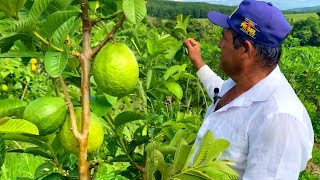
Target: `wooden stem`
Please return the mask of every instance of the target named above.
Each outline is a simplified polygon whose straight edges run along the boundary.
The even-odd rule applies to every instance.
[[[100,50],[109,40],[113,38],[115,33],[118,29],[123,23],[125,19],[125,16],[122,12],[122,14],[118,21],[109,34],[107,34],[103,40],[93,49],[92,54],[93,58]]]

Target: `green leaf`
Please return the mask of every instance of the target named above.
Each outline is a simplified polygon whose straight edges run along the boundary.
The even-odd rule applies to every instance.
[[[5,140],[4,139],[0,137],[0,169],[4,163],[5,160],[6,148]]]
[[[115,126],[119,126],[127,123],[130,122],[137,120],[143,120],[145,119],[145,115],[135,112],[129,111],[124,111],[126,112],[121,112],[123,113],[118,114],[114,120],[114,124]]]
[[[160,93],[164,95],[171,95],[171,92],[165,89],[160,88],[156,88],[155,90]]]
[[[195,76],[189,73],[185,72],[184,72],[180,74],[179,79],[182,78],[196,79]]]
[[[143,20],[143,19],[146,15],[147,10],[146,9],[146,4],[145,0],[123,0],[123,5],[122,5],[124,13],[127,19],[134,24],[135,24]]]
[[[152,38],[148,38],[147,41],[147,48],[148,52],[151,56],[155,55],[156,47],[156,43],[153,37]]]
[[[52,38],[55,32],[64,30],[63,29],[63,28],[66,29],[71,28],[73,23],[70,23],[70,22],[72,18],[74,23],[76,17],[79,16],[80,12],[79,10],[66,10],[64,11],[58,11],[53,13],[48,16],[47,21],[42,24],[44,34],[49,38]],[[68,25],[70,27],[65,27]],[[63,34],[63,32],[60,33]],[[59,29],[61,30],[58,30]]]
[[[187,18],[183,19],[183,15],[181,14],[177,16],[177,24],[174,29],[176,29],[182,32],[184,34],[182,35],[187,35],[187,31],[188,21],[190,17],[190,15],[189,15],[185,17]]]
[[[92,14],[96,14],[97,13],[97,9],[101,6],[100,5],[99,1],[89,1],[88,4],[89,4],[89,8]]]
[[[18,118],[22,118],[23,116],[23,112],[27,104],[27,103],[21,100],[17,99],[5,99],[0,101],[0,119],[4,117],[9,117],[14,116]]]
[[[216,158],[223,152],[228,148],[230,143],[227,140],[223,139],[218,139],[214,141],[210,147],[210,148],[207,155],[206,160],[206,162],[210,162],[214,160]]]
[[[176,82],[172,82],[168,81],[170,82],[165,82],[165,84],[169,91],[175,95],[179,100],[181,100],[183,95],[183,91],[180,85]]]
[[[1,119],[0,122],[0,133],[21,133],[38,135],[39,133],[37,126],[30,122],[26,120],[20,119]]]
[[[194,167],[198,166],[206,160],[209,150],[211,150],[211,147],[214,141],[214,137],[211,131],[207,131],[204,136],[202,140],[201,141],[200,146],[197,153],[196,154],[194,158],[194,163],[193,165]]]
[[[42,136],[38,136],[27,134],[16,134],[11,133],[7,134],[4,134],[0,135],[0,137],[6,140],[10,140],[26,142],[31,143],[43,148],[44,149],[50,149],[46,143],[47,143],[47,138]]]
[[[182,129],[181,129],[177,131],[173,138],[170,142],[169,146],[177,147],[180,143],[180,142],[182,139],[186,139],[187,135],[188,137],[188,132],[186,130]]]
[[[14,58],[29,57],[39,58],[43,58],[45,56],[41,53],[32,51],[11,51],[6,53],[0,54],[0,58]]]
[[[37,21],[45,9],[47,9],[48,6],[50,2],[50,0],[36,0],[31,8],[28,15],[29,18],[34,21]]]
[[[166,81],[171,77],[178,72],[179,72],[180,68],[180,65],[173,65],[175,66],[171,66],[165,73],[163,77],[164,80]]]
[[[116,104],[118,99],[118,98],[104,93],[105,96],[107,100],[112,106]]]
[[[5,30],[8,32],[23,32],[21,33],[26,32],[32,30],[33,26],[34,26],[34,22],[33,22],[29,19],[25,19],[23,20],[11,22],[13,23],[9,25],[8,29]]]
[[[215,180],[215,178],[211,178],[208,174],[205,173],[207,172],[201,172],[201,171],[197,169],[194,169],[186,172],[183,172],[180,176],[176,176],[179,177],[177,178],[184,179],[188,177],[186,176],[190,176],[197,179]],[[222,176],[225,175],[220,173],[222,172],[218,171],[216,172],[218,172],[220,176],[218,176],[217,180],[220,179],[218,180],[223,180],[225,179],[221,179],[221,174]],[[186,177],[184,177],[185,175]]]
[[[149,90],[148,89],[147,94],[150,99],[150,95],[154,97],[156,100],[160,101],[162,96],[161,97],[161,93],[155,90]]]
[[[11,0],[11,4],[16,6],[15,7],[16,12],[19,12],[20,9],[23,8],[27,0]]]
[[[0,0],[1,5],[0,7],[0,11],[5,13],[6,16],[11,17],[15,17],[16,15],[16,14],[12,8],[9,1],[7,0]]]
[[[53,157],[47,152],[38,147],[31,147],[29,148],[25,149],[27,150],[19,149],[15,149],[6,151],[9,153],[26,153],[31,154],[37,156],[41,156],[48,159],[53,159]]]
[[[196,148],[195,144],[193,144],[190,149],[189,153],[187,157],[184,165],[183,166],[183,170],[187,169],[189,166],[191,159]]]
[[[90,107],[93,112],[99,117],[104,115],[111,109],[113,105],[107,100],[105,95],[95,95],[97,96],[91,95],[90,98]]]
[[[4,53],[3,48],[10,48],[6,51],[8,51],[15,41],[19,39],[26,38],[26,36],[21,34],[15,33],[11,33],[9,34],[8,34],[4,36],[0,37],[0,45],[1,53]]]
[[[173,163],[171,167],[172,176],[182,171],[182,169],[183,169],[187,159],[189,155],[189,151],[192,149],[192,145],[188,145],[186,141],[183,139],[182,138],[177,148],[176,154],[175,154]]]
[[[196,178],[197,179],[202,180],[200,179],[209,180],[216,180],[211,178],[209,178],[211,177],[206,174],[198,170],[194,169],[186,172],[182,172],[182,173],[177,175],[176,177],[179,179],[189,179],[189,177],[192,179]],[[218,178],[217,180],[223,180],[219,178]]]
[[[55,167],[53,164],[49,163],[44,163],[39,166],[37,168],[34,175],[34,178],[37,179],[41,178],[53,172]]]
[[[52,155],[46,151],[45,151],[42,149],[38,147],[28,147],[30,148],[26,148],[24,151],[24,153],[32,154],[36,156],[41,156],[45,158],[52,159],[53,159]]]
[[[65,9],[69,7],[70,7],[71,3],[75,0],[51,0],[50,2],[50,6],[54,7],[55,10],[60,10],[60,11]]]
[[[19,19],[18,14],[19,10],[23,7],[26,2],[26,0],[0,0],[1,7],[0,5],[0,11],[4,12],[8,17],[12,17],[16,19]]]
[[[55,172],[53,173],[52,173],[42,178],[41,180],[68,180],[68,178],[64,176],[63,176],[59,173]]]
[[[181,173],[183,174],[179,174],[175,176],[175,179],[182,180],[208,180],[208,179],[201,176],[202,175],[198,176],[200,175],[196,175],[189,173],[191,174],[185,173]]]
[[[67,53],[65,50],[64,52],[48,51],[45,55],[44,60],[45,68],[47,72],[51,77],[56,78],[60,76],[63,70],[64,70],[67,63]]]
[[[239,178],[239,174],[234,170],[227,165],[226,162],[218,161],[213,161],[207,164],[206,165],[206,166],[211,168],[212,169],[218,170],[222,172],[230,179],[237,179]]]
[[[158,145],[153,143],[151,143],[146,146],[147,158],[146,164],[147,172],[147,179],[152,179],[154,172],[158,169],[162,172],[164,172],[165,167],[165,163],[163,154],[157,149]]]
[[[76,17],[72,17],[64,23],[56,30],[52,36],[52,40],[53,44],[58,46],[61,47],[62,47],[73,26],[73,25],[75,22]]]
[[[15,22],[19,22],[11,18],[7,18],[5,19],[1,19],[0,22],[0,32],[1,34],[7,31],[9,30],[7,29],[10,29]]]
[[[104,0],[103,3],[102,7],[101,5],[100,7],[102,11],[102,14],[106,16],[112,14],[113,14],[118,11],[117,3],[112,0]]]
[[[113,162],[129,162],[130,161],[127,155],[119,155],[117,156],[116,156],[109,161]]]
[[[71,69],[75,69],[79,67],[80,63],[78,59],[76,58],[68,58],[68,63],[67,63],[68,65]]]
[[[159,150],[160,152],[166,155],[166,154],[170,154],[174,155],[176,153],[177,149],[178,148],[173,146],[167,145],[160,145]]]
[[[153,70],[149,70],[147,73],[147,81],[146,79],[147,86],[146,84],[147,90],[151,88],[152,88],[153,83],[155,76],[154,78],[155,74]]]

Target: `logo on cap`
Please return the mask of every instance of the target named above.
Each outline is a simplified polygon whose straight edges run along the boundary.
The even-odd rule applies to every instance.
[[[261,32],[255,27],[256,25],[257,24],[248,18],[244,18],[246,19],[240,24],[240,30],[244,32],[246,34],[250,36],[255,39],[256,33],[257,32]]]

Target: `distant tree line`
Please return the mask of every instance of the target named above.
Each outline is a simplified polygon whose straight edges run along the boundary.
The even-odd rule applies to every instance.
[[[180,14],[186,15],[190,15],[192,19],[193,18],[207,18],[207,16],[208,12],[214,10],[219,12],[225,14],[229,15],[235,10],[236,6],[217,5],[203,2],[182,2],[167,0],[147,0],[147,11],[149,16],[154,17],[160,18],[169,19],[173,18]],[[282,12],[286,14],[304,13],[305,12],[299,11],[293,11],[286,10]]]
[[[234,11],[236,7],[234,6],[216,5],[207,3],[195,2],[178,2],[174,1],[156,0],[149,0],[147,3],[147,11],[149,16],[168,19],[173,18],[180,14],[186,15],[190,15],[192,19],[193,18],[206,18],[209,11],[213,10],[226,14],[230,14]]]

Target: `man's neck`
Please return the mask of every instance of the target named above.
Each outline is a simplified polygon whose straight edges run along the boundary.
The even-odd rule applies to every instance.
[[[238,93],[242,93],[247,91],[259,82],[270,74],[276,67],[276,65],[271,67],[267,67],[261,68],[263,67],[257,67],[246,70],[248,71],[244,71],[237,77],[233,78],[231,77],[235,83],[236,83],[235,88]]]

